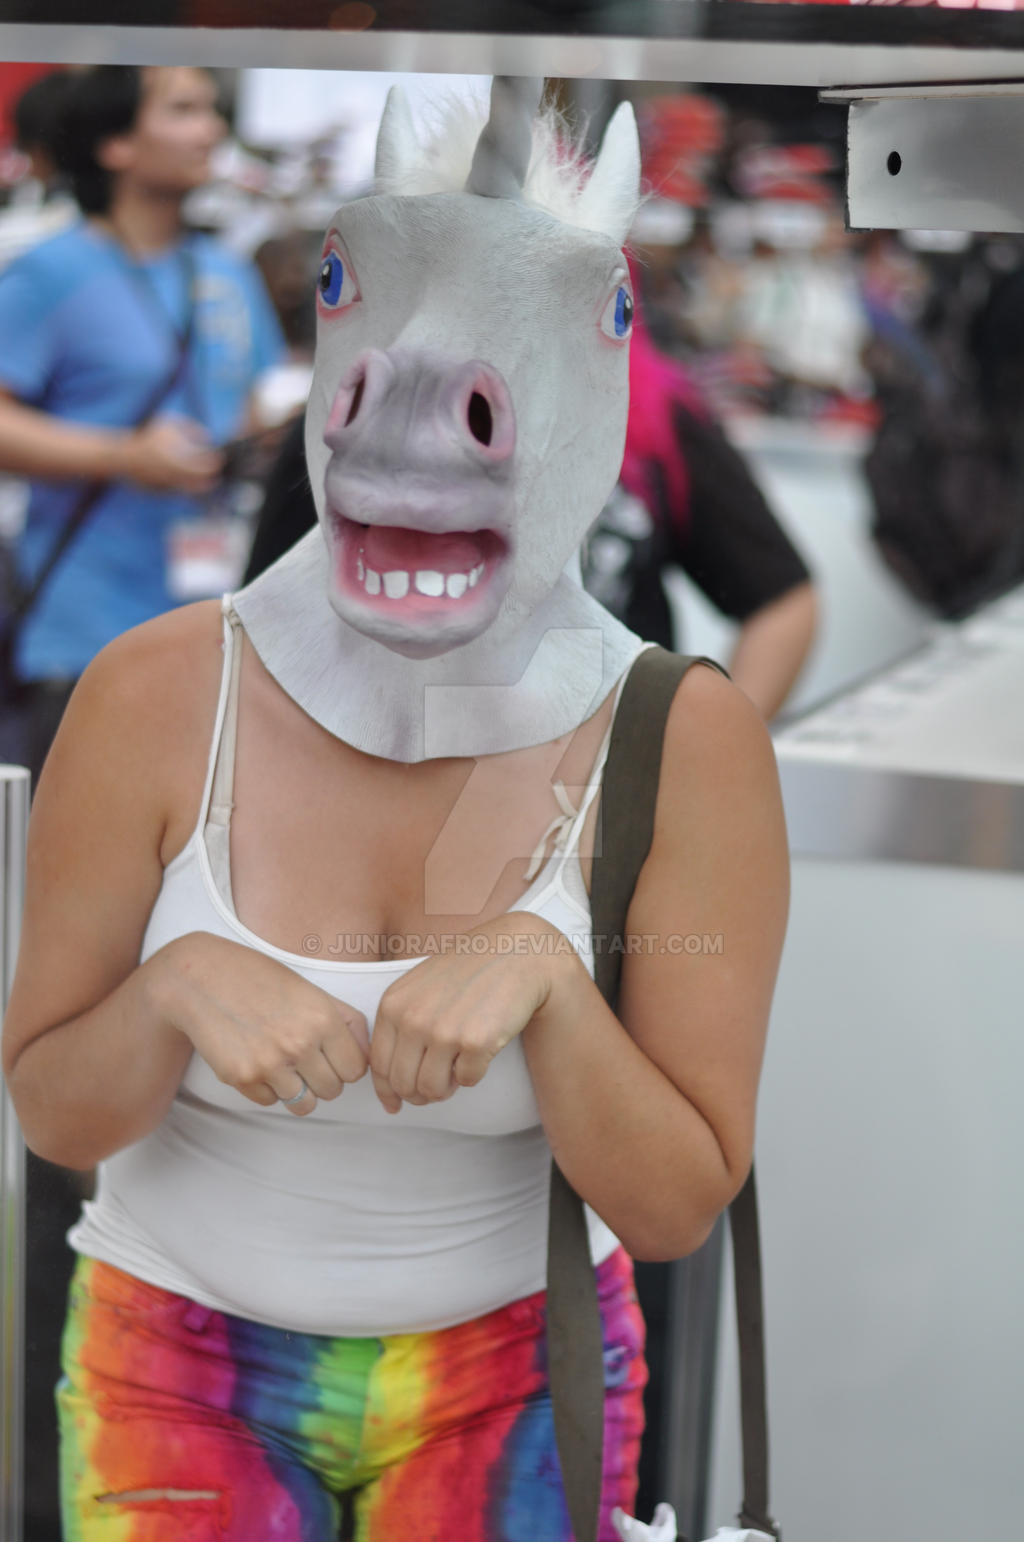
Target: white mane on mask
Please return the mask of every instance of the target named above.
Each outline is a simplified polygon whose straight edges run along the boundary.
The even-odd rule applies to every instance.
[[[600,190],[590,185],[593,162],[583,149],[586,124],[574,129],[551,102],[542,106],[532,122],[532,150],[520,201],[547,213],[573,227],[601,232],[621,240],[621,232],[629,229],[639,205],[636,168],[621,162],[612,176],[603,178]],[[380,194],[411,195],[464,192],[480,135],[489,115],[487,102],[454,96],[433,105],[429,117],[414,140],[406,140],[407,150],[400,163],[378,164],[375,191]]]

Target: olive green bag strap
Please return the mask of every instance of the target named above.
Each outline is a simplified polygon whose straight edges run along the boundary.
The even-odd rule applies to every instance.
[[[639,655],[630,672],[617,709],[603,778],[590,897],[595,981],[608,1005],[616,1009],[627,910],[640,872],[651,845],[665,724],[678,684],[689,667],[698,661],[720,668],[713,660],[648,649]],[[548,1248],[547,1301],[548,1363],[555,1433],[571,1525],[576,1542],[593,1542],[597,1536],[602,1470],[604,1391],[602,1331],[583,1204],[553,1161],[551,1173]],[[744,1224],[734,1231],[738,1312],[741,1336],[741,1392],[744,1463],[743,1524],[775,1532],[767,1517],[767,1450],[759,1263],[752,1177],[736,1202]]]

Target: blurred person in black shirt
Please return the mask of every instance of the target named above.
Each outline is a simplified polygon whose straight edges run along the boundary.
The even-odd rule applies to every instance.
[[[741,625],[728,665],[733,678],[768,719],[778,711],[799,674],[815,635],[817,604],[807,565],[778,523],[742,457],[713,418],[683,367],[655,348],[638,311],[631,340],[629,421],[620,486],[589,536],[584,559],[585,587],[643,638],[673,649],[686,641],[676,637],[662,573],[669,565],[680,567],[723,614]]]

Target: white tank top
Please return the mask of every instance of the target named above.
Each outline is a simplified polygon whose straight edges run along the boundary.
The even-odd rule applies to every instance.
[[[367,1336],[437,1329],[468,1320],[544,1287],[550,1153],[519,1039],[498,1053],[478,1087],[460,1089],[446,1102],[385,1115],[368,1076],[300,1120],[279,1105],[263,1109],[222,1083],[195,1053],[167,1116],[154,1131],[101,1164],[96,1195],[68,1236],[73,1248],[204,1305],[286,1329],[336,1336]],[[381,994],[418,959],[346,961],[288,953],[257,936],[240,922],[231,903],[229,841],[240,625],[226,596],[223,676],[200,817],[187,845],[167,867],[145,934],[140,962],[176,937],[198,929],[235,940],[280,960],[308,980],[364,1013],[371,1031]],[[591,970],[589,903],[577,860],[580,829],[599,787],[611,731],[609,727],[581,805],[556,821],[555,849],[514,908],[534,912],[571,937]],[[592,1256],[599,1263],[615,1249],[616,1237],[588,1211]]]

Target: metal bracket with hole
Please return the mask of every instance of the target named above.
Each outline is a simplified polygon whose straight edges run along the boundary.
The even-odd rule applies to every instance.
[[[1024,232],[1024,175],[1019,148],[1024,140],[1024,81],[987,86],[912,87],[822,92],[822,100],[849,103],[847,138],[847,220],[851,229],[968,230],[982,232]]]

